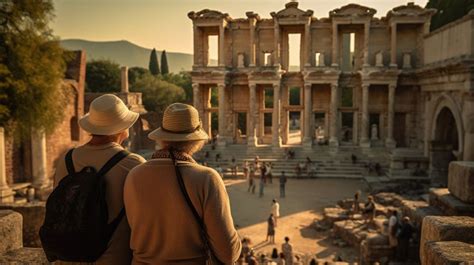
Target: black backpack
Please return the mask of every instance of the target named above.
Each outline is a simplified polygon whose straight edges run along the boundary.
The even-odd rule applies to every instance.
[[[108,219],[108,210],[105,195],[105,180],[104,175],[121,160],[130,154],[124,150],[117,153],[98,171],[92,167],[84,167],[81,171],[76,173],[73,165],[72,156],[73,148],[66,154],[66,164],[68,175],[62,179],[47,200],[45,219],[39,233],[42,245],[48,260],[52,262],[57,260],[81,262],[94,262],[104,253],[108,246],[109,240],[125,214],[124,207],[117,217],[109,224]]]

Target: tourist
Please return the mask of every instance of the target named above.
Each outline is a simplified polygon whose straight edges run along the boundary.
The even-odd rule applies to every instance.
[[[308,177],[314,177],[317,169],[316,166],[316,162],[311,161],[313,162],[310,163],[306,166],[307,172]]]
[[[198,165],[191,156],[201,149],[208,137],[201,124],[197,110],[188,104],[174,103],[167,107],[164,112],[162,126],[149,134],[149,138],[158,142],[162,148],[153,154],[153,158],[144,164],[137,167],[129,173],[125,184],[124,197],[126,211],[131,230],[130,246],[133,251],[133,264],[167,264],[171,259],[177,263],[203,264],[207,259],[209,250],[221,263],[230,264],[236,262],[241,251],[241,243],[232,219],[228,195],[221,177],[215,170]],[[202,247],[208,245],[208,249]]]
[[[251,250],[249,245],[250,243],[250,239],[246,237],[245,236],[242,240],[242,248],[241,252],[244,256],[245,259],[248,255],[249,255],[250,251]]]
[[[218,164],[215,169],[222,179],[223,177],[224,179],[223,169],[220,164]]]
[[[286,264],[287,265],[293,265],[293,248],[291,244],[289,243],[290,239],[289,237],[286,237],[284,238],[285,242],[283,243],[281,248],[285,258]]]
[[[267,168],[266,163],[262,163],[261,169],[260,171],[260,175],[262,176],[260,176],[263,181],[264,185],[266,182],[266,170]]]
[[[376,162],[374,168],[377,175],[378,176],[384,175],[383,174],[382,168],[380,164],[380,163],[377,162],[377,164]]]
[[[357,162],[357,156],[353,154],[351,154],[351,156],[352,164],[356,164]]]
[[[285,191],[286,187],[287,177],[285,175],[285,171],[282,171],[279,179],[280,189],[280,197],[283,198],[286,196]]]
[[[247,179],[249,178],[249,172],[250,170],[248,161],[244,161],[243,170],[244,178]]]
[[[398,230],[399,225],[398,224],[398,214],[396,210],[393,210],[391,215],[389,219],[388,227],[388,231],[389,245],[393,252],[393,256],[395,257],[395,255],[397,247],[397,239],[396,235]]]
[[[372,196],[368,196],[367,201],[364,206],[363,213],[365,218],[364,223],[368,223],[366,222],[368,221],[370,225],[373,221],[375,215],[376,209],[374,201]]]
[[[272,252],[271,257],[273,260],[273,261],[277,261],[278,257],[279,257],[277,248],[273,248]]]
[[[254,166],[256,171],[260,169],[260,161],[259,156],[255,156],[254,161]]]
[[[282,252],[280,252],[278,257],[276,261],[276,264],[279,265],[284,265],[286,264],[285,257],[284,253]]]
[[[410,245],[410,240],[414,231],[413,227],[410,223],[410,218],[406,216],[402,219],[402,223],[399,231],[397,236],[398,242],[398,250],[399,250],[397,255],[399,259],[399,261],[403,262],[408,260],[409,249]]]
[[[277,200],[275,199],[273,199],[272,202],[272,206],[271,213],[273,214],[275,221],[275,228],[277,225],[278,219],[280,215],[280,206]]]
[[[272,244],[276,243],[275,242],[274,238],[275,234],[275,219],[273,215],[274,214],[270,214],[269,218],[267,220],[267,234],[266,241],[268,241]]]
[[[318,263],[315,258],[312,258],[309,264],[310,265],[318,265]]]
[[[255,168],[251,166],[250,168],[249,183],[249,187],[248,191],[250,192],[250,190],[252,194],[255,194],[255,190],[256,186],[255,181]]]
[[[263,197],[264,193],[265,182],[263,177],[260,177],[259,186],[259,197]]]
[[[303,172],[305,168],[305,164],[302,162],[298,162],[296,168],[296,174],[298,178],[300,178],[302,173]]]
[[[237,175],[237,165],[236,160],[234,156],[232,156],[231,163],[231,170],[233,177],[236,177]]]
[[[221,158],[221,154],[220,153],[216,153],[215,158],[215,162],[219,162],[219,161]]]
[[[125,149],[120,145],[125,139],[129,137],[128,131],[139,118],[139,114],[129,110],[122,100],[116,96],[111,94],[105,94],[93,100],[90,105],[89,112],[79,120],[79,126],[85,131],[91,135],[91,139],[85,144],[75,148],[63,155],[57,160],[54,178],[54,187],[57,188],[61,180],[68,175],[70,171],[79,172],[86,167],[91,167],[99,171],[110,159]],[[105,251],[95,262],[99,264],[130,264],[132,257],[132,252],[129,245],[130,233],[130,229],[127,220],[122,211],[124,207],[123,200],[123,195],[124,183],[129,172],[133,168],[145,162],[145,159],[138,155],[133,153],[127,155],[119,161],[103,175],[107,189],[105,196],[108,209],[109,222],[115,219],[120,220],[118,225],[110,239],[108,248]],[[68,168],[66,159],[72,162]]]
[[[272,172],[271,174],[272,167],[272,163],[270,162],[269,161],[266,165],[266,179],[268,179],[268,181],[271,185],[272,183]]]
[[[295,262],[294,260],[293,265],[303,265],[302,260],[301,262],[301,257],[299,255],[295,255]]]
[[[234,264],[239,265],[246,265],[247,263],[245,262],[245,258],[243,254],[244,253],[241,253],[236,263]]]
[[[354,199],[352,209],[353,216],[355,214],[358,214],[360,211],[360,204],[359,199],[360,193],[358,190],[354,195]]]
[[[259,263],[256,258],[255,255],[254,250],[251,250],[248,257],[247,257],[246,261],[248,264],[249,265],[259,265]]]

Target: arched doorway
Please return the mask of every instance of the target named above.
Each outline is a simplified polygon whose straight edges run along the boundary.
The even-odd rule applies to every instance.
[[[457,160],[455,153],[459,148],[459,136],[456,121],[453,114],[449,108],[445,106],[439,112],[435,121],[434,137],[430,149],[430,176],[434,182],[444,185],[447,185],[449,163],[452,161]]]

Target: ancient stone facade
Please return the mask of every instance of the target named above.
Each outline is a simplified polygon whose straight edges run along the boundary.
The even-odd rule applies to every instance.
[[[374,17],[376,10],[355,4],[350,4],[329,12],[329,18],[315,18],[311,10],[304,11],[298,8],[298,2],[288,2],[283,10],[271,13],[271,18],[263,18],[252,12],[246,12],[246,18],[233,19],[227,14],[207,9],[187,14],[194,26],[194,63],[192,73],[194,104],[201,114],[203,126],[208,133],[218,136],[218,144],[244,143],[253,147],[262,144],[270,144],[275,147],[295,143],[310,147],[317,143],[328,143],[333,146],[350,145],[363,147],[408,148],[419,151],[431,161],[429,171],[432,176],[446,179],[448,163],[453,160],[474,160],[473,116],[474,112],[474,87],[472,83],[472,58],[474,54],[473,29],[474,14],[469,15],[433,32],[429,32],[430,20],[436,10],[423,8],[412,3],[394,8],[381,18]],[[300,34],[299,66],[296,70],[289,62],[290,34]],[[218,65],[211,65],[209,43],[217,35]]]

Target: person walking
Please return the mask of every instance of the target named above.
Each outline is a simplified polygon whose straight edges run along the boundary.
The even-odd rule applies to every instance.
[[[277,200],[275,199],[273,199],[272,202],[272,206],[271,213],[272,213],[275,220],[275,227],[277,226],[279,215],[280,217],[280,206]]]
[[[248,184],[249,182],[248,192],[252,192],[253,195],[255,192],[255,171],[254,167],[251,166],[249,171]]]
[[[260,177],[259,186],[259,197],[263,197],[264,193],[265,181],[263,177]]]
[[[290,239],[289,237],[286,237],[284,238],[285,242],[283,243],[281,248],[285,258],[286,263],[284,264],[289,265],[293,265],[293,248],[291,244],[289,243]]]
[[[105,94],[91,101],[89,112],[79,120],[79,126],[91,135],[91,139],[85,144],[75,148],[62,155],[57,161],[54,176],[54,186],[56,190],[64,177],[86,170],[94,169],[98,171],[109,161],[125,150],[121,145],[129,136],[128,130],[139,119],[139,114],[129,110],[120,98],[111,94]],[[130,228],[123,211],[124,205],[123,196],[124,184],[130,170],[145,162],[145,158],[133,153],[129,153],[111,167],[103,176],[106,189],[105,198],[109,223],[115,220],[119,222],[109,241],[108,248],[93,264],[130,264],[132,257],[132,252],[129,246],[130,236]],[[69,263],[59,260],[54,264],[65,264]]]
[[[266,241],[268,241],[272,244],[276,243],[275,242],[274,238],[275,236],[275,220],[273,214],[270,214],[269,218],[267,220],[267,234]]]
[[[285,171],[282,171],[279,179],[280,189],[280,197],[283,198],[286,196],[285,191],[286,186],[287,178],[285,175]]]
[[[388,227],[388,231],[389,245],[392,250],[393,258],[397,257],[396,256],[397,243],[397,237],[396,235],[398,231],[399,225],[398,218],[398,214],[396,210],[393,210],[391,215],[389,219]]]
[[[414,230],[413,226],[410,223],[410,218],[406,216],[402,219],[402,223],[400,229],[397,236],[398,242],[398,252],[397,256],[399,259],[399,261],[404,262],[408,260],[410,244],[410,240],[412,237]]]
[[[272,184],[272,176],[273,178],[272,174],[271,169],[272,171],[272,163],[270,162],[269,161],[266,165],[266,174],[268,181],[268,183]]]
[[[196,163],[192,155],[201,149],[209,137],[202,127],[197,109],[189,105],[180,103],[174,103],[167,107],[164,112],[162,126],[149,134],[149,138],[159,143],[162,149],[155,151],[151,160],[135,168],[129,173],[125,185],[124,196],[126,212],[131,229],[130,247],[133,251],[133,257],[132,264],[204,264],[210,259],[227,264],[232,264],[238,260],[241,250],[241,243],[232,218],[228,195],[222,179],[214,169],[202,166]]]
[[[267,168],[266,163],[262,163],[260,172],[261,176],[260,176],[263,181],[264,184],[266,184],[266,175],[267,177],[266,172]]]

